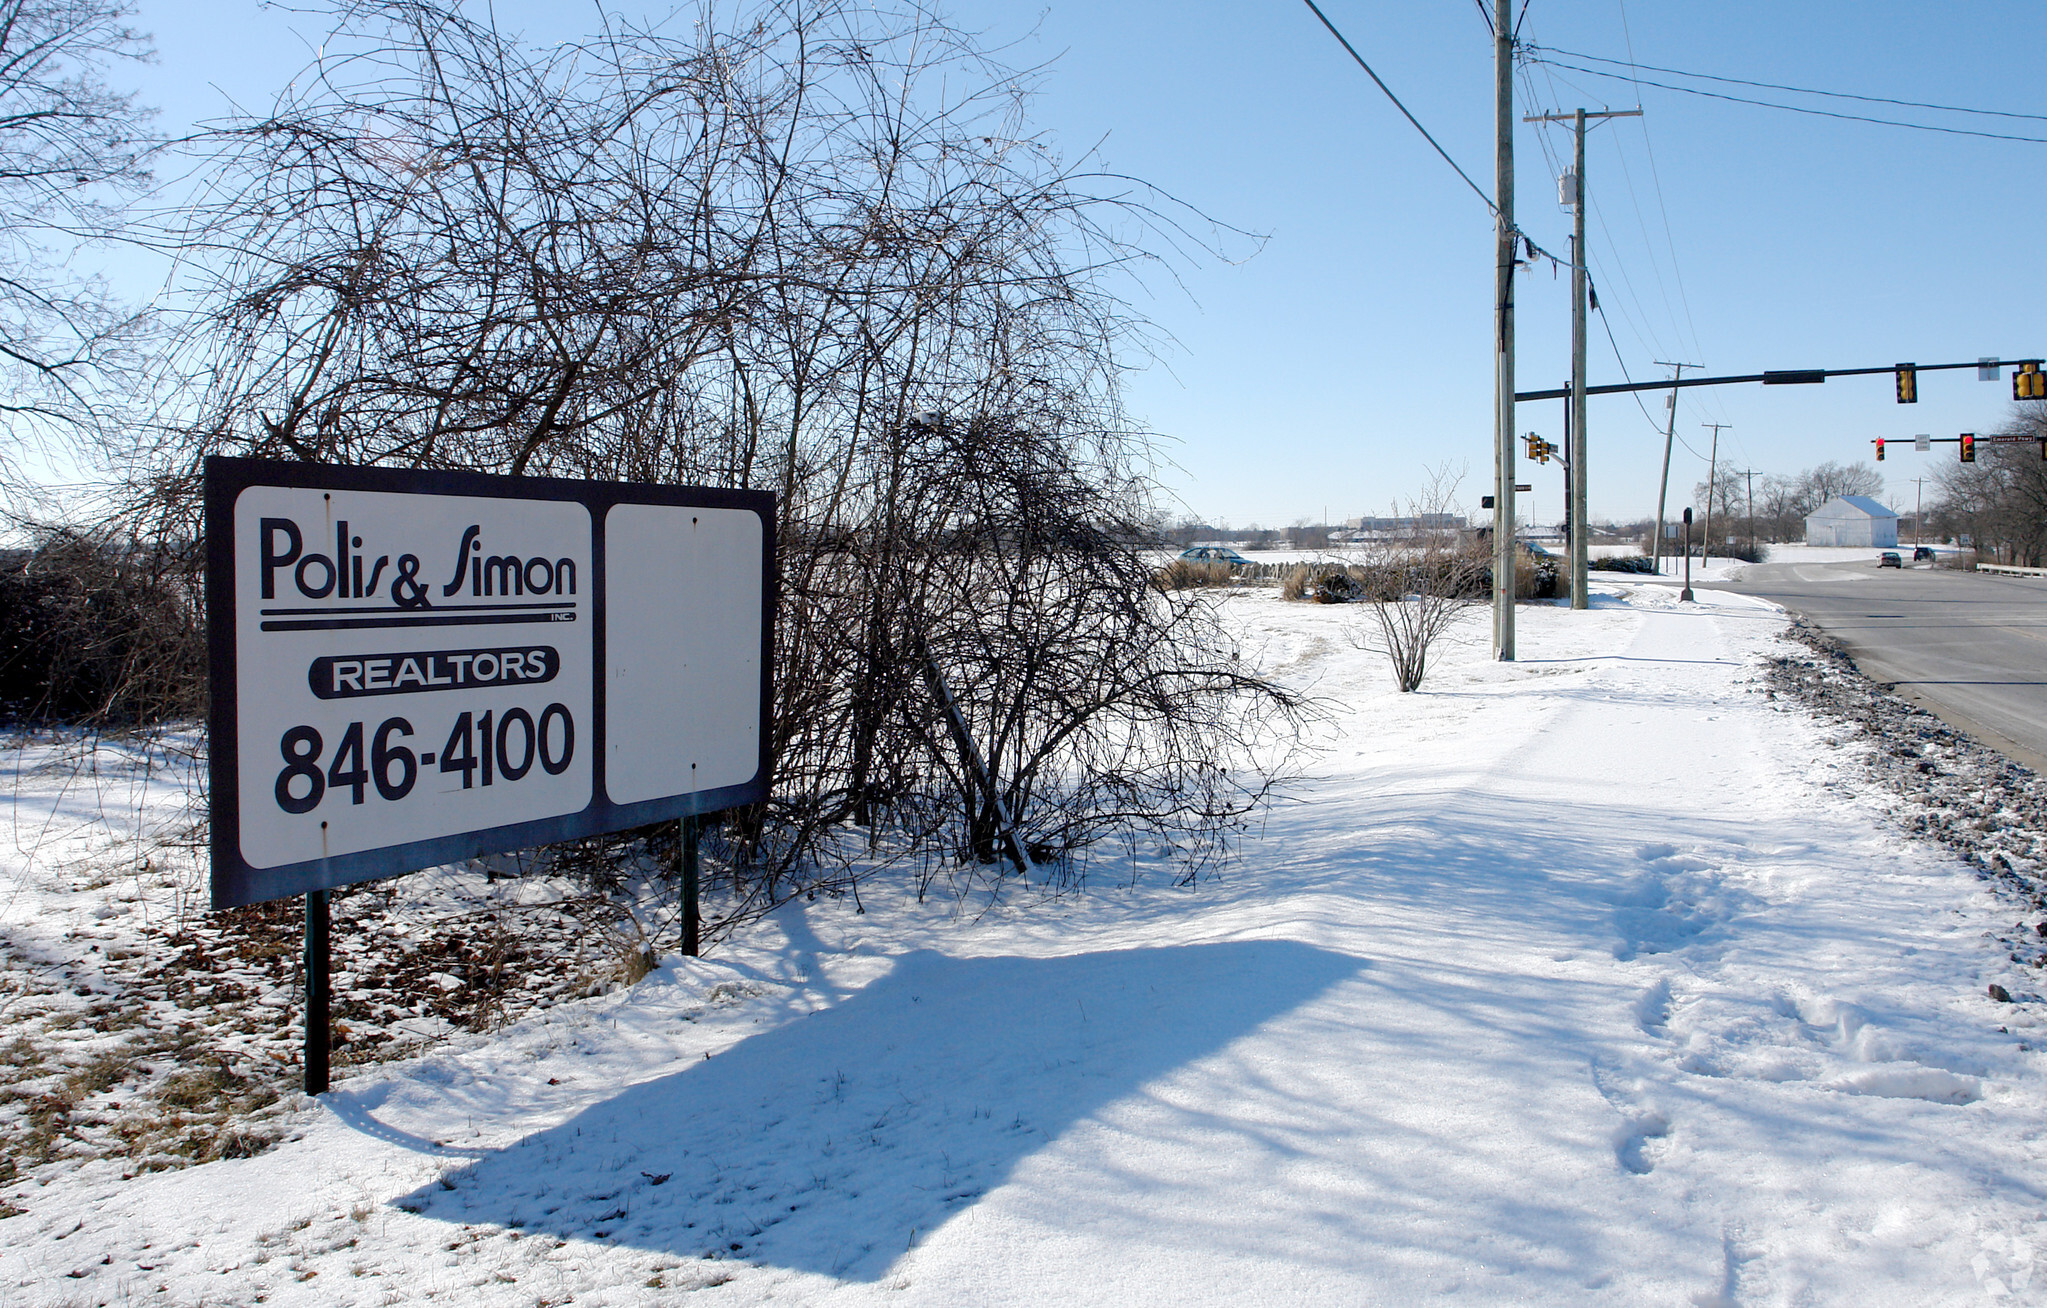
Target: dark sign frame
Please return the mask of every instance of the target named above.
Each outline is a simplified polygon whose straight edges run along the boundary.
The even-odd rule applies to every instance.
[[[775,512],[772,492],[487,475],[478,473],[345,467],[215,456],[205,460],[206,597],[210,680],[209,761],[213,908],[234,907],[319,891],[470,858],[721,810],[766,799],[771,713],[775,606]],[[252,868],[241,855],[237,633],[234,510],[239,494],[251,486],[574,502],[590,510],[593,536],[592,691],[592,801],[573,814],[491,827],[269,868]],[[762,538],[759,758],[754,777],[737,785],[623,804],[611,802],[606,786],[606,619],[605,514],[620,503],[751,511],[761,518]]]

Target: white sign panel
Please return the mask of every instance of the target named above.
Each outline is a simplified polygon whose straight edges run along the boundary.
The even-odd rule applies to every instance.
[[[744,511],[621,503],[609,511],[606,531],[611,587],[663,597],[662,603],[610,607],[607,618],[607,771],[610,798],[619,803],[646,801],[666,794],[740,784],[752,775],[760,754],[758,696],[730,693],[729,687],[757,687],[761,680],[759,567],[763,524],[758,515]],[[730,584],[724,579],[749,577],[755,584]]]
[[[212,460],[208,467],[209,620],[213,645],[214,885],[216,906],[254,902],[470,856],[750,802],[764,793],[772,501],[766,494]]]

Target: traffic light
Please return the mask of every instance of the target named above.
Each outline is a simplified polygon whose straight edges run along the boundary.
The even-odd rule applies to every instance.
[[[1535,432],[1525,433],[1526,456],[1532,461],[1546,464],[1551,456],[1556,453],[1556,446],[1540,437]]]
[[[1875,459],[1880,462],[1885,460],[1885,440],[1882,438],[1875,438]]]
[[[1916,365],[1911,363],[1901,363],[1896,366],[1896,382],[1897,402],[1901,404],[1916,403]]]
[[[2029,362],[2015,366],[2013,377],[2013,399],[2047,399],[2047,373],[2041,373],[2039,363]]]
[[[1975,459],[1975,435],[1971,433],[1964,433],[1959,436],[1959,453],[1960,461],[1966,463],[1973,463]]]

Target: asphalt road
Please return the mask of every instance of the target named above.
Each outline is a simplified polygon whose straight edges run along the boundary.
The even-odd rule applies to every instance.
[[[1942,717],[1945,721],[2035,771],[2047,774],[2047,578],[2025,578],[1925,567],[1878,569],[1873,550],[1869,562],[1764,564],[1749,568],[1739,580],[1715,587],[1770,598],[1806,618],[1846,645],[1863,672]]]

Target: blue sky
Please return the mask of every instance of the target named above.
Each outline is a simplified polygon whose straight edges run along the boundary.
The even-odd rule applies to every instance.
[[[1382,512],[1417,489],[1426,467],[1462,467],[1468,507],[1490,484],[1491,215],[1409,126],[1297,0],[1015,4],[961,0],[949,12],[1020,66],[1046,63],[1034,117],[1071,159],[1096,147],[1103,166],[1144,178],[1219,220],[1266,236],[1255,254],[1154,279],[1137,306],[1175,340],[1165,357],[1130,381],[1133,414],[1168,438],[1166,484],[1190,512],[1241,527]],[[1642,105],[1647,117],[1603,126],[1590,137],[1591,258],[1621,360],[1593,319],[1592,383],[1665,376],[1655,361],[1677,359],[1715,374],[2044,354],[2041,233],[2047,144],[1984,140],[1804,116],[1536,66],[1516,82],[1517,112]],[[1690,71],[1874,96],[2047,115],[2036,51],[2046,26],[2037,6],[1731,2],[1711,5],[1530,2],[1521,36],[1545,47]],[[1888,377],[1838,380],[1821,387],[1688,390],[1679,401],[1672,503],[1705,476],[1709,422],[1722,422],[1721,459],[1734,467],[1787,474],[1823,460],[1869,459],[1869,438],[1995,430],[2010,413],[2009,383],[1981,384],[1972,372],[1923,375],[1918,406],[1895,405]],[[1481,187],[1492,189],[1491,40],[1474,0],[1395,5],[1329,0],[1323,9]],[[302,66],[320,20],[236,0],[144,0],[139,17],[161,54],[139,83],[169,128],[220,113],[228,94],[255,107]],[[1653,513],[1662,447],[1662,397],[1595,399],[1591,406],[1591,508],[1596,519]],[[1542,265],[1519,281],[1520,388],[1560,386],[1568,376],[1568,277]],[[1562,253],[1570,230],[1544,150],[1568,158],[1568,130],[1517,128],[1517,218],[1540,245]],[[1972,118],[1721,86],[1721,91],[2045,138],[2047,121]],[[1891,451],[1886,496],[1903,507],[1943,457]],[[1561,470],[1526,466],[1537,521],[1561,514]],[[1517,428],[1561,439],[1561,404],[1521,405]]]

